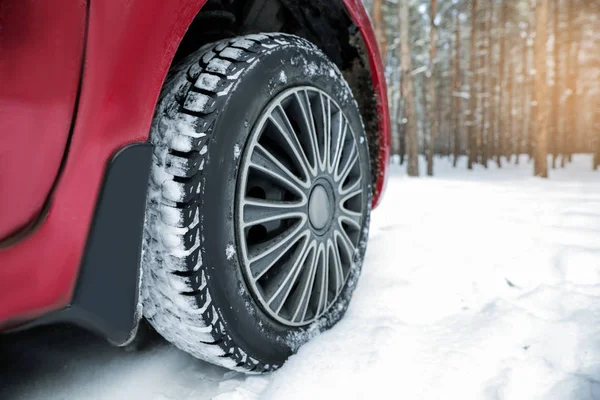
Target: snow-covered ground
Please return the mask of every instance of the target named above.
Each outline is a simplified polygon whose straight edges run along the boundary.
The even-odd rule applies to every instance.
[[[137,354],[112,348],[82,331],[64,328],[45,329],[0,339],[0,399],[52,400],[57,399],[147,399],[152,400],[223,399],[525,399],[600,399],[600,172],[590,172],[591,159],[579,155],[566,170],[551,171],[551,180],[531,178],[531,164],[496,169],[467,171],[463,166],[453,171],[444,160],[437,161],[435,178],[408,179],[400,168],[394,166],[382,206],[374,212],[369,247],[362,276],[347,315],[334,329],[316,337],[291,358],[281,370],[271,375],[247,377],[199,362],[160,342]]]

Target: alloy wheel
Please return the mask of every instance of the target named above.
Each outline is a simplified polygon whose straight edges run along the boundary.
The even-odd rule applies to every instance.
[[[272,100],[263,112],[252,132],[244,149],[237,195],[236,233],[241,253],[242,272],[251,294],[269,316],[286,326],[301,326],[313,322],[330,309],[342,291],[358,254],[358,243],[364,220],[367,195],[363,191],[363,175],[356,140],[349,122],[339,106],[328,94],[314,87],[305,86],[288,89]]]

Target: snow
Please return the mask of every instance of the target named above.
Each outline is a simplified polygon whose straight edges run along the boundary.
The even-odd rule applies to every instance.
[[[305,74],[311,77],[317,74],[318,69],[317,65],[313,62],[311,62],[306,65],[305,66],[304,70]]]
[[[222,74],[226,74],[228,69],[231,67],[232,63],[226,60],[221,59],[217,58],[212,58],[214,59],[211,59],[206,69],[210,72],[214,72]]]
[[[161,342],[135,354],[111,347],[81,331],[64,328],[48,328],[0,338],[0,365],[11,366],[0,370],[0,399],[52,400],[85,398],[94,400],[117,399],[181,400],[216,399],[221,400],[330,398],[343,399],[585,399],[600,398],[600,172],[592,172],[590,156],[577,156],[565,170],[551,170],[549,181],[531,177],[532,165],[523,157],[520,165],[467,171],[463,161],[455,171],[446,160],[435,160],[435,178],[408,178],[400,166],[393,166],[383,202],[373,214],[365,265],[347,314],[336,327],[313,338],[277,372],[262,376],[246,376],[198,361]]]
[[[210,99],[210,97],[204,94],[199,93],[195,92],[189,92],[185,100],[184,107],[187,110],[197,112],[205,112],[205,109]]]
[[[202,56],[202,62],[204,63],[208,63],[216,56],[216,52],[215,54],[212,50],[207,52]]]
[[[162,194],[165,199],[175,202],[180,202],[183,198],[185,194],[182,189],[183,189],[181,184],[177,182],[171,180],[163,181],[162,188]],[[159,168],[154,168],[157,169]]]
[[[243,37],[242,38],[238,38],[236,39],[232,42],[232,46],[244,49],[249,49],[256,43]]]
[[[236,249],[235,248],[232,244],[228,244],[228,245],[225,250],[226,256],[228,260],[231,260],[236,253]]]
[[[287,77],[284,71],[282,70],[281,69],[279,76],[279,81],[284,84],[287,83]]]
[[[210,91],[214,91],[217,87],[220,81],[220,77],[205,73],[201,73],[195,83],[195,87],[199,89]]]
[[[231,47],[229,47],[220,52],[220,56],[226,58],[237,60],[242,56],[244,50]]]
[[[269,38],[266,34],[252,34],[244,36],[245,39],[250,40],[258,41],[258,42],[266,40]]]
[[[231,83],[222,90],[217,93],[218,96],[224,96],[228,94],[230,92],[234,85],[234,83]]]

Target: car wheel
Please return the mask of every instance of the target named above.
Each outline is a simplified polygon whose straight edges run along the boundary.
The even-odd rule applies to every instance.
[[[366,245],[371,200],[370,167],[365,130],[350,89],[337,67],[314,45],[302,38],[280,33],[243,36],[206,46],[179,63],[168,77],[152,124],[151,141],[155,146],[144,237],[142,294],[145,317],[158,333],[183,350],[199,358],[233,369],[257,373],[275,370],[305,341],[338,322],[346,310],[358,278]]]

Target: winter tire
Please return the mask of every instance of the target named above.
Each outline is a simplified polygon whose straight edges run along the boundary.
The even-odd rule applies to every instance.
[[[236,370],[259,373],[276,369],[307,340],[338,322],[346,310],[360,272],[368,233],[371,193],[367,140],[356,102],[340,71],[316,46],[301,38],[284,34],[260,34],[235,38],[206,46],[182,61],[167,78],[152,125],[151,140],[155,147],[145,228],[142,289],[144,315],[157,332],[183,350],[199,358]]]

